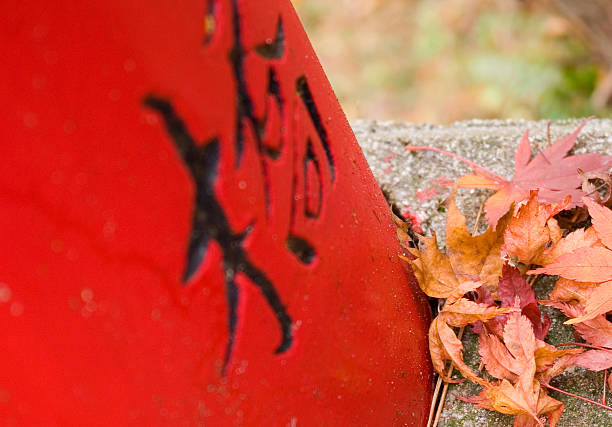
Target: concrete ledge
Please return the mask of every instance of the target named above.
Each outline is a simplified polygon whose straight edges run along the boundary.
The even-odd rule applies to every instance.
[[[529,129],[532,145],[546,146],[547,121],[474,120],[456,123],[448,126],[416,125],[406,123],[361,120],[350,123],[377,180],[392,202],[416,216],[427,235],[433,228],[444,243],[445,208],[443,203],[450,190],[436,184],[436,179],[444,175],[453,180],[470,171],[463,163],[450,157],[432,152],[407,152],[405,145],[425,145],[445,149],[480,164],[509,179],[514,172],[514,153],[524,132]],[[454,397],[453,393],[464,396],[477,394],[479,387],[467,382],[450,386],[440,425],[445,426],[500,426],[512,424],[512,417],[477,408],[473,405],[464,403]],[[612,413],[583,401],[552,392],[551,396],[565,403],[566,407],[559,426],[612,426]],[[603,373],[593,373],[580,368],[573,368],[551,382],[554,386],[600,402],[603,385]],[[590,121],[579,135],[574,153],[595,152],[612,154],[612,120],[605,119]],[[478,210],[489,193],[481,190],[461,190],[458,199],[459,207],[467,217],[468,229],[473,224]],[[557,310],[542,307],[552,320],[552,326],[547,341],[554,345],[574,340],[572,328],[562,324],[565,319]],[[463,341],[465,348],[465,360],[476,370],[479,362],[475,335],[466,331]],[[552,141],[571,132],[580,124],[581,120],[554,121],[551,125]],[[546,298],[555,282],[541,280],[535,290],[537,298]],[[612,406],[612,396],[606,402]]]

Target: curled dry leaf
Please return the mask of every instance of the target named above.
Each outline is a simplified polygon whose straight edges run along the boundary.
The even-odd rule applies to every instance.
[[[590,320],[598,316],[606,313],[612,309],[612,281],[611,281],[598,284],[588,298],[584,306],[585,314],[582,316],[568,320],[564,324],[572,324]]]
[[[445,305],[442,311],[431,324],[429,332],[429,346],[434,368],[445,381],[453,381],[444,373],[444,364],[446,360],[451,360],[454,365],[464,376],[472,381],[482,385],[487,382],[479,377],[464,363],[462,356],[463,345],[449,325],[459,327],[478,321],[486,321],[496,316],[517,311],[515,307],[503,308],[481,304],[462,298],[454,303]]]
[[[415,257],[414,261],[403,257],[411,266],[421,288],[428,296],[436,298],[445,298],[451,295],[459,286],[459,282],[455,274],[448,258],[445,254],[438,249],[437,240],[434,232],[433,238],[423,237],[419,239],[419,249],[410,249],[410,253]]]
[[[465,216],[459,210],[456,203],[456,192],[453,192],[448,201],[448,211],[446,225],[446,238],[447,254],[457,276],[464,280],[476,277],[480,279],[489,291],[495,291],[501,272],[503,261],[500,256],[500,249],[503,243],[503,235],[507,218],[501,221],[496,231],[490,227],[480,235],[472,236],[467,229]]]
[[[506,347],[497,336],[489,334],[484,331],[478,335],[479,345],[479,354],[484,365],[488,373],[492,376],[498,379],[506,379],[511,381],[515,381],[520,368],[508,351]]]
[[[612,211],[586,197],[582,200],[587,207],[592,220],[593,228],[597,236],[603,245],[597,246],[580,247],[568,253],[558,256],[555,262],[544,267],[528,272],[532,274],[541,273],[560,276],[567,279],[582,282],[592,282],[597,284],[584,303],[585,315],[570,319],[565,323],[572,324],[592,319],[599,315],[606,313],[612,309],[612,249]],[[569,245],[567,249],[571,249],[573,245]]]
[[[445,382],[457,382],[445,374],[445,361],[450,360],[453,364],[465,377],[478,384],[484,385],[486,381],[477,376],[469,366],[464,362],[462,357],[463,345],[449,325],[442,318],[438,317],[433,320],[429,330],[429,349],[433,366],[436,371]]]
[[[498,338],[485,332],[479,335],[479,351],[488,372],[501,381],[484,383],[483,390],[476,396],[460,399],[476,404],[481,407],[507,414],[516,415],[515,425],[544,425],[540,417],[546,415],[551,426],[555,425],[561,415],[563,404],[549,397],[536,378],[536,371],[550,369],[557,359],[577,352],[571,349],[559,351],[535,338],[530,320],[518,312],[509,314],[503,333],[503,342]]]
[[[446,227],[446,253],[441,252],[438,248],[435,232],[432,237],[419,237],[419,249],[409,249],[410,253],[417,259],[412,260],[406,259],[411,265],[421,288],[429,297],[448,298],[452,296],[456,299],[466,293],[483,285],[492,292],[496,292],[497,283],[501,272],[503,261],[500,256],[500,249],[503,242],[503,233],[505,226],[501,221],[498,230],[494,231],[490,228],[482,234],[473,237],[467,230],[465,218],[458,208],[455,201],[454,191],[448,202],[448,213]]]
[[[538,202],[537,191],[532,191],[526,204],[521,205],[509,221],[504,234],[504,243],[501,249],[509,258],[517,260],[526,265],[530,265],[532,261],[539,257],[545,245],[551,241],[550,233],[547,222],[551,217],[552,210],[545,207],[547,206]]]
[[[572,348],[564,349],[557,349],[556,347],[537,339],[536,345],[537,349],[534,353],[534,357],[536,362],[536,371],[539,373],[544,372],[551,368],[554,365],[555,361],[562,357],[569,355],[574,355],[582,353],[585,349],[576,349]]]
[[[588,173],[579,169],[578,171],[582,178],[583,179],[581,188],[587,197],[591,197],[597,202],[606,205],[610,201],[612,194],[612,177],[607,173]]]

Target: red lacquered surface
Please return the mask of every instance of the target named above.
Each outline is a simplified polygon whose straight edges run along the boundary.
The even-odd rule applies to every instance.
[[[0,419],[18,425],[270,425],[420,425],[426,419],[431,389],[431,370],[426,351],[427,304],[397,258],[399,248],[383,198],[289,1],[153,1],[55,2],[7,0],[0,3],[4,59],[0,72],[0,318],[2,341],[0,356]]]

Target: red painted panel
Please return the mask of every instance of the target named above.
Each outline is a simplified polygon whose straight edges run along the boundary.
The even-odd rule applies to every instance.
[[[201,420],[208,425],[423,424],[429,404],[431,371],[426,352],[427,304],[396,258],[399,249],[384,201],[289,1],[163,1],[45,2],[38,0],[10,0],[0,3],[5,64],[0,69],[0,133],[0,317],[4,342],[0,355],[0,419],[23,425],[192,425]]]

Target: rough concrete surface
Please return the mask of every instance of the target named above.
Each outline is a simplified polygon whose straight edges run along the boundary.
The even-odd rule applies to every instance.
[[[405,149],[405,145],[423,145],[444,149],[473,161],[509,179],[513,176],[515,151],[524,132],[529,129],[533,152],[547,144],[547,121],[475,120],[460,122],[444,126],[361,120],[350,123],[377,180],[392,202],[415,217],[426,235],[434,229],[442,245],[444,241],[445,208],[444,201],[450,191],[439,183],[439,177],[446,177],[452,180],[470,172],[469,168],[456,159],[430,151],[411,152]],[[512,417],[477,408],[473,405],[459,401],[453,395],[468,396],[476,394],[480,387],[467,382],[450,386],[440,422],[440,426],[500,426],[512,424]],[[566,404],[559,426],[612,426],[612,412],[588,403],[552,391],[550,395]],[[603,385],[603,373],[593,373],[580,368],[573,368],[550,382],[556,387],[600,402]],[[579,134],[574,153],[594,152],[612,154],[612,120],[591,120]],[[459,207],[467,217],[468,227],[473,224],[480,206],[490,193],[479,190],[460,190],[458,197]],[[547,341],[552,344],[574,341],[572,327],[562,324],[566,319],[556,310],[544,306],[543,310],[552,317],[552,326]],[[463,339],[466,361],[477,370],[479,360],[475,336],[467,330]],[[552,140],[572,132],[582,120],[554,121],[550,128]],[[539,280],[535,289],[538,298],[546,298],[554,284],[554,280]],[[607,404],[612,406],[612,397],[607,397]]]

